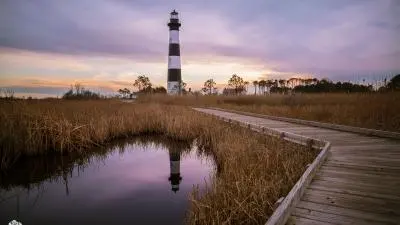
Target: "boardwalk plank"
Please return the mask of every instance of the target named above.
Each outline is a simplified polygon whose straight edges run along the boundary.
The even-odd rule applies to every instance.
[[[399,171],[400,170],[371,167],[361,166],[351,166],[341,165],[341,166],[333,164],[324,164],[322,168],[320,169],[335,171],[341,171],[346,172],[359,173],[375,175],[379,175],[395,177],[400,174]]]
[[[314,179],[312,183],[309,187],[312,188],[314,187],[325,188],[334,192],[336,190],[341,190],[345,191],[343,193],[355,191],[363,192],[367,193],[369,197],[375,197],[375,195],[382,195],[382,198],[396,199],[400,199],[399,198],[400,191],[393,187],[390,189],[382,189],[381,186],[377,185],[368,185],[356,183],[342,182],[334,182],[316,179]]]
[[[308,209],[299,208],[295,208],[292,214],[292,215],[304,218],[326,222],[338,224],[349,225],[360,224],[367,224],[382,225],[386,225],[389,223],[374,220],[364,219],[335,214],[331,214],[326,212],[316,211]]]
[[[340,178],[349,180],[353,180],[354,182],[373,183],[377,183],[377,182],[384,185],[399,186],[400,184],[400,180],[396,178],[392,177],[393,178],[382,177],[365,174],[366,175],[358,174],[344,173],[331,171],[327,172],[328,171],[323,171],[319,170],[315,177],[323,177],[336,178]]]
[[[344,194],[355,195],[363,197],[369,197],[381,199],[393,200],[400,201],[400,197],[392,193],[384,194],[378,193],[377,194],[375,189],[368,188],[357,186],[344,186],[342,185],[338,186],[334,184],[326,184],[322,185],[320,184],[316,184],[316,182],[313,182],[309,187],[309,189],[313,190],[317,190],[331,192],[339,193]]]
[[[324,221],[310,219],[296,216],[292,216],[287,223],[287,225],[338,225],[338,223],[334,223],[322,222]]]
[[[308,189],[303,196],[302,200],[323,204],[352,209],[362,209],[362,211],[371,212],[383,213],[384,214],[400,216],[400,202],[393,200],[392,201],[385,199],[379,199],[354,195],[323,191],[312,189]]]
[[[399,152],[400,146],[399,144],[395,144],[388,142],[387,143],[383,142],[384,143],[380,143],[373,145],[358,145],[348,146],[332,147],[331,151],[332,150],[352,150],[350,151],[359,150],[365,151],[368,150],[377,151],[394,150],[398,152]]]
[[[356,176],[362,179],[362,178],[376,180],[384,180],[384,179],[392,181],[396,181],[400,182],[400,177],[397,177],[395,173],[388,173],[381,171],[380,171],[372,172],[374,171],[357,170],[346,168],[337,168],[333,167],[323,166],[320,170],[321,173],[337,174],[344,175]]]
[[[397,223],[400,219],[400,217],[394,216],[389,216],[385,214],[381,214],[374,212],[366,212],[361,210],[355,209],[351,209],[345,208],[329,205],[317,203],[306,201],[301,201],[297,206],[297,208],[300,208],[307,209],[315,211],[324,212],[336,215],[340,215],[367,220],[371,220],[376,221],[383,222],[387,224],[399,224]]]
[[[356,185],[373,187],[377,187],[382,189],[384,188],[388,190],[390,190],[394,193],[398,193],[397,188],[397,186],[387,185],[386,186],[381,183],[368,180],[367,181],[363,180],[355,180],[351,178],[345,178],[333,177],[321,176],[317,174],[314,178],[313,180],[321,180],[333,183],[343,183]]]
[[[328,160],[324,165],[324,166],[344,168],[355,169],[357,169],[369,171],[387,171],[390,173],[400,174],[400,165],[397,167],[380,166],[368,164],[369,165],[362,164],[355,162],[349,162],[347,163],[343,162],[339,162],[331,160]]]
[[[326,165],[334,164],[335,165],[353,166],[364,167],[375,168],[393,170],[399,170],[400,168],[400,164],[398,165],[384,165],[376,163],[366,163],[362,161],[358,162],[359,161],[350,161],[348,160],[346,161],[329,158],[326,163]]]

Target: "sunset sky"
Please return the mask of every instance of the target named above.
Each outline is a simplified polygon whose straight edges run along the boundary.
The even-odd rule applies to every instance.
[[[168,46],[168,22],[170,10],[177,9],[182,25],[180,34],[182,65],[182,79],[193,89],[200,89],[205,79],[214,78],[220,87],[224,86],[231,75],[235,73],[247,80],[285,78],[293,76],[312,76],[320,78],[326,77],[333,80],[357,81],[365,78],[372,82],[400,73],[400,1],[396,0],[288,0],[284,1],[254,0],[197,0],[67,0],[0,0],[0,87],[12,88],[21,95],[60,96],[73,82],[79,82],[93,90],[105,93],[111,93],[120,88],[131,87],[134,79],[140,74],[147,75],[154,84],[166,86]]]

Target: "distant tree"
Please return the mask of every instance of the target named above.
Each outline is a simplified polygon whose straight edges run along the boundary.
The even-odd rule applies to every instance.
[[[248,87],[250,83],[248,82],[250,81],[244,81],[244,85],[246,93],[248,91]]]
[[[125,88],[123,89],[119,89],[118,91],[122,96],[124,98],[128,98],[130,95],[131,94],[129,89]]]
[[[152,84],[151,83],[148,77],[144,75],[141,75],[137,77],[137,78],[134,82],[133,86],[137,88],[138,90],[138,92],[142,92],[151,91]]]
[[[65,99],[73,99],[75,94],[74,93],[73,88],[69,89],[66,93],[65,92],[62,98]]]
[[[398,91],[400,90],[400,74],[399,74],[395,76],[388,82],[387,87],[389,90],[393,90]]]
[[[0,98],[9,99],[14,99],[14,95],[15,93],[13,89],[7,88],[2,88],[4,89],[0,89]]]
[[[311,85],[313,82],[313,80],[309,78],[308,78],[304,80],[304,84],[307,85]]]
[[[265,89],[267,82],[264,80],[260,80],[259,82],[259,86],[261,94],[264,95],[265,93]]]
[[[123,98],[125,97],[125,93],[123,89],[119,89],[118,92]]]
[[[286,82],[286,80],[282,79],[281,78],[278,82],[281,88],[282,86],[284,89]]]
[[[84,88],[82,84],[78,82],[76,82],[73,86],[75,87],[75,91],[77,95],[80,95],[84,90]]]
[[[235,95],[236,94],[236,90],[233,88],[224,88],[222,92],[223,95]]]
[[[258,85],[259,82],[256,80],[252,82],[254,87],[254,95],[258,94],[257,93],[257,89]]]
[[[239,76],[235,74],[233,74],[231,78],[228,81],[228,85],[233,88],[234,88],[236,96],[238,94],[239,94],[243,93],[245,90],[245,86],[246,84],[244,80]]]
[[[100,94],[87,90],[79,83],[75,83],[75,84],[70,86],[72,87],[64,94],[62,98],[65,99],[88,99],[99,99],[101,98]]]
[[[213,79],[208,79],[206,82],[205,80],[202,90],[204,93],[208,93],[209,95],[213,94],[213,93],[216,83]]]
[[[287,79],[287,84],[289,87],[289,84],[291,88],[294,88],[296,85],[298,81],[298,78],[293,77],[288,80]]]
[[[154,94],[155,93],[157,93],[166,94],[167,92],[167,90],[162,86],[160,86],[153,89]]]
[[[130,96],[131,92],[128,88],[125,88],[123,89],[126,96],[126,97]]]
[[[267,80],[265,85],[267,89],[267,92],[270,93],[271,93],[271,89],[274,84],[275,83],[271,80]]]

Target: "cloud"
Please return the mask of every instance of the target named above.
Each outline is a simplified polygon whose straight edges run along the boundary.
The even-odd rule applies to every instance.
[[[41,1],[33,2],[17,1],[2,3],[8,5],[0,11],[1,17],[0,29],[8,31],[0,33],[0,45],[5,47],[22,49],[34,51],[74,55],[116,55],[130,57],[134,57],[137,59],[148,60],[163,54],[166,48],[160,41],[159,37],[159,33],[167,29],[163,25],[166,23],[159,18],[152,17],[148,18],[144,16],[144,13],[133,9],[127,9],[117,4],[113,4],[112,1],[99,1],[68,2]],[[155,27],[158,23],[163,29],[158,32],[153,32]],[[95,10],[87,10],[93,6],[96,5]]]
[[[187,1],[173,0],[169,1],[157,0],[152,1],[104,0],[64,1],[39,0],[35,1],[7,0],[0,2],[0,46],[8,51],[0,51],[0,77],[11,79],[19,74],[18,78],[38,76],[52,79],[89,80],[95,83],[108,81],[131,82],[137,74],[147,74],[155,83],[165,85],[168,37],[168,29],[166,25],[169,11],[174,8],[178,9],[182,21],[181,44],[183,79],[199,85],[210,76],[217,75],[216,79],[222,82],[233,73],[243,74],[246,79],[269,76],[291,76],[295,74],[309,74],[317,76],[337,77],[355,74],[378,74],[400,72],[400,48],[397,43],[400,38],[400,3],[395,0],[353,0],[321,1],[317,0],[303,1],[276,1],[256,0],[249,2],[239,0],[225,1]]]
[[[40,53],[32,51],[25,51],[16,49],[4,48],[0,48],[0,68],[11,67],[29,67],[34,66],[38,68],[45,68],[48,70],[68,70],[76,72],[83,72],[92,70],[91,66],[83,62],[83,60],[76,57],[71,57],[66,55],[62,55],[49,53]]]

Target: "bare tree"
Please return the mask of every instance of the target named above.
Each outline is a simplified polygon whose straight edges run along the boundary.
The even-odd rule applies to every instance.
[[[144,75],[141,75],[137,77],[137,78],[134,82],[133,86],[137,88],[139,92],[143,92],[150,89],[152,86],[152,85],[148,77]]]
[[[0,88],[0,96],[1,98],[3,94],[4,96],[4,98],[8,99],[12,99],[14,98],[14,94],[15,94],[14,90],[9,88],[5,88],[1,90]]]
[[[74,85],[75,90],[77,95],[79,95],[83,92],[84,88],[81,83],[76,82]]]
[[[209,95],[213,94],[213,92],[215,88],[216,82],[212,79],[208,79],[206,82],[205,80],[202,90],[204,93],[208,93]]]

